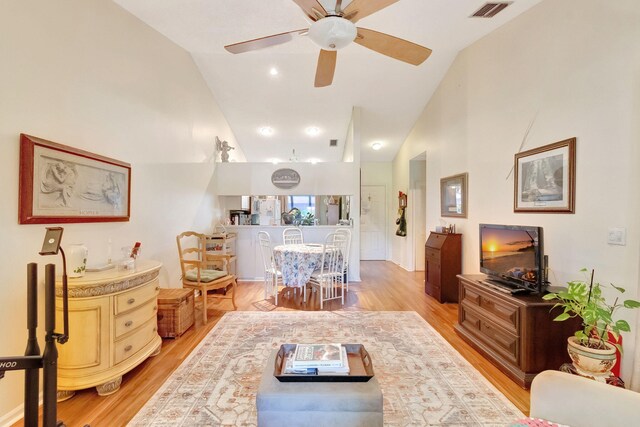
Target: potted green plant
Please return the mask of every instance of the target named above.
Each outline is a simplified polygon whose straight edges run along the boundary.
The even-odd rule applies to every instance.
[[[616,361],[616,348],[622,353],[622,347],[618,344],[609,342],[609,332],[617,342],[620,332],[630,332],[629,323],[622,319],[614,320],[614,313],[622,307],[632,309],[640,307],[640,302],[630,299],[620,302],[620,298],[616,297],[612,304],[608,303],[602,294],[603,285],[598,282],[594,283],[594,273],[592,269],[589,283],[583,280],[570,281],[566,289],[544,295],[542,299],[559,301],[554,307],[561,307],[564,311],[553,320],[562,321],[572,318],[579,317],[582,321],[583,329],[576,332],[573,336],[568,338],[568,352],[577,371],[583,375],[598,376],[608,376]],[[610,284],[611,288],[620,293],[625,293],[624,288]],[[586,268],[580,271],[586,273]]]
[[[314,214],[313,214],[309,212],[306,215],[302,216],[301,223],[301,225],[314,225]]]

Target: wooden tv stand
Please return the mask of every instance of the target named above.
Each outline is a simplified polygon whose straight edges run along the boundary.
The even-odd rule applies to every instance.
[[[579,319],[571,319],[561,322],[552,321],[561,312],[559,308],[551,311],[556,302],[545,301],[538,295],[521,295],[517,296],[501,292],[479,282],[487,277],[483,275],[458,275],[459,283],[459,315],[455,330],[464,340],[502,370],[507,375],[524,388],[528,388],[536,374],[547,369],[557,370],[561,365],[569,360],[567,352],[567,338],[580,328]]]

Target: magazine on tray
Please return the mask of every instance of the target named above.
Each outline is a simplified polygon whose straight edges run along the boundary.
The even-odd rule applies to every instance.
[[[283,372],[284,374],[311,375],[349,375],[350,371],[348,361],[347,352],[345,347],[341,347],[342,358],[345,362],[343,366],[337,367],[308,367],[294,368],[293,365],[294,352],[291,352],[286,355]]]
[[[327,367],[338,368],[344,366],[342,346],[339,344],[297,344],[293,357],[292,364],[293,368],[314,368]]]

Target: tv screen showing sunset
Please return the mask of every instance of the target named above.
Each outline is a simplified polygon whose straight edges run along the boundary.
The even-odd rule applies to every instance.
[[[537,271],[536,262],[536,252],[537,234],[523,230],[490,228],[482,228],[481,234],[482,250],[482,266],[500,275],[508,276],[527,281],[537,281],[536,275]]]

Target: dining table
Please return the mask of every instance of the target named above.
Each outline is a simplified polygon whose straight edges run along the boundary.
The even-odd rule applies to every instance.
[[[312,274],[315,270],[320,269],[323,254],[325,250],[325,245],[313,243],[304,243],[300,244],[288,244],[278,245],[273,248],[275,262],[282,274],[282,281],[285,286],[292,286],[303,287],[310,279]]]

